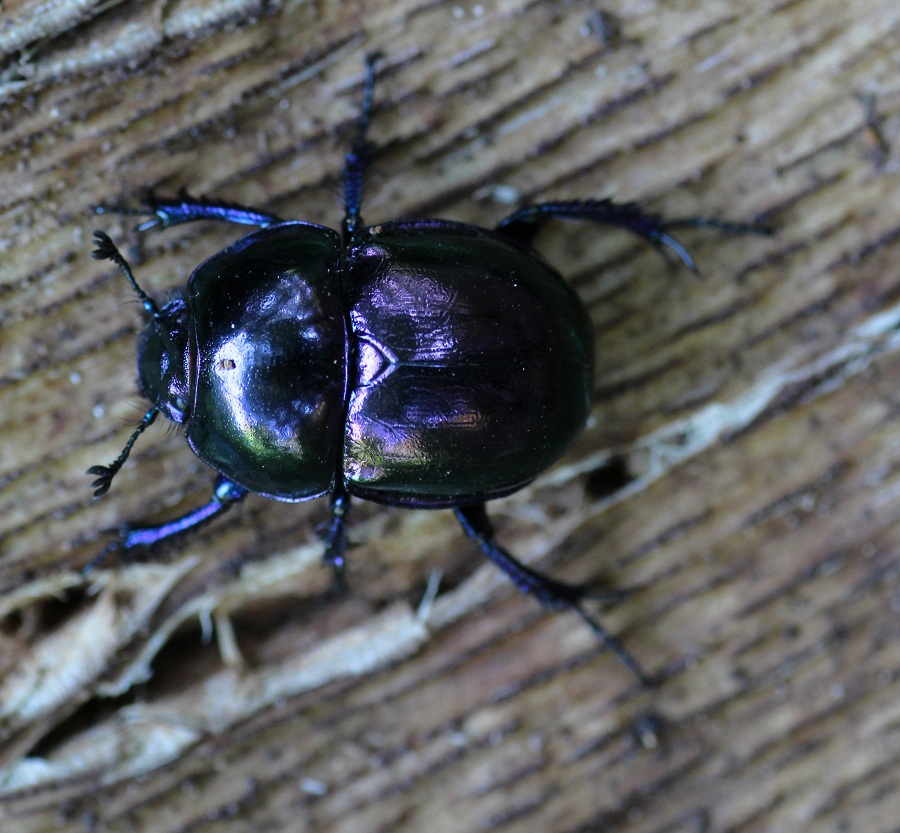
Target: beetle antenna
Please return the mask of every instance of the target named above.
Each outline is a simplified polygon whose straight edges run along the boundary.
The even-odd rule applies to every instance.
[[[145,310],[155,318],[159,318],[159,310],[155,302],[139,286],[128,263],[110,238],[105,232],[98,230],[93,230],[93,242],[97,247],[90,255],[97,260],[110,260],[118,266],[138,296]]]
[[[109,489],[113,479],[127,459],[136,440],[154,421],[159,412],[159,408],[155,406],[146,412],[141,422],[131,436],[117,459],[111,464],[107,466],[101,465],[92,466],[87,470],[86,474],[99,476],[96,480],[91,483],[91,487],[95,489],[93,498],[101,498]]]

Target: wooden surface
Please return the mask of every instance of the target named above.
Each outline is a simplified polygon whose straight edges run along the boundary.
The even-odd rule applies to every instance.
[[[5,831],[500,831],[656,833],[895,832],[900,816],[900,561],[900,148],[900,10],[892,0],[733,3],[718,0],[462,3],[42,2],[8,0],[0,13],[0,612],[0,827]],[[226,197],[335,227],[340,221],[340,177],[366,51],[384,51],[372,136],[381,148],[364,193],[367,221],[434,215],[491,226],[523,200],[612,196],[667,214],[765,220],[778,230],[772,239],[683,231],[704,279],[666,266],[650,248],[623,233],[559,223],[538,241],[587,303],[598,337],[593,421],[568,456],[530,488],[491,507],[503,542],[522,557],[560,576],[637,589],[601,617],[662,684],[645,691],[574,616],[545,614],[483,564],[450,515],[354,505],[350,595],[332,600],[314,529],[328,513],[324,500],[293,506],[254,498],[155,564],[110,564],[87,583],[77,573],[122,519],[168,518],[206,499],[212,477],[175,432],[149,430],[105,499],[92,503],[85,468],[114,459],[144,408],[133,382],[140,309],[112,264],[90,260],[90,229],[103,226],[125,248],[145,289],[162,296],[241,230],[200,224],[138,237],[129,218],[92,218],[94,203],[138,204],[145,187]],[[443,571],[437,596],[424,617],[416,611],[434,570]]]

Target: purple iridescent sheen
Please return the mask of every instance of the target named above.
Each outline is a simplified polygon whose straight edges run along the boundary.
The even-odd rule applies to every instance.
[[[456,505],[462,497],[481,500],[509,493],[532,479],[557,458],[583,426],[589,412],[593,353],[592,331],[583,306],[557,272],[530,253],[494,234],[468,225],[439,221],[394,223],[372,228],[354,252],[348,286],[352,337],[359,346],[351,383],[344,443],[344,475],[352,493],[390,503],[420,506]]]

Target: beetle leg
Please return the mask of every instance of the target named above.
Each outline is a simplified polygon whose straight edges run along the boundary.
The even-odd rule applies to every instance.
[[[345,569],[346,565],[345,556],[347,545],[346,529],[348,512],[351,504],[350,497],[343,490],[333,494],[331,501],[331,519],[324,532],[324,536],[326,546],[323,556],[323,563],[331,565],[334,571],[337,589],[342,589],[346,586]]]
[[[363,97],[359,116],[357,120],[357,133],[345,158],[344,190],[345,206],[345,215],[343,223],[344,244],[349,246],[361,222],[360,211],[363,179],[366,166],[372,154],[372,146],[367,137],[373,103],[375,66],[381,56],[377,53],[369,53],[365,59],[365,79]]]
[[[216,481],[211,502],[196,508],[173,520],[153,526],[133,526],[125,523],[117,530],[119,538],[109,544],[81,570],[82,575],[87,575],[113,553],[125,553],[137,547],[151,546],[179,536],[206,523],[224,512],[248,494],[246,489],[220,475]]]
[[[737,223],[702,217],[684,218],[669,220],[647,212],[635,203],[617,203],[608,199],[542,203],[523,207],[500,222],[495,229],[528,247],[543,224],[553,218],[576,220],[607,224],[625,229],[647,240],[665,256],[667,252],[672,253],[693,272],[697,272],[696,264],[682,244],[668,232],[676,227],[703,227],[714,228],[730,234],[771,234],[771,230],[761,225]]]
[[[151,194],[146,198],[146,207],[138,209],[101,205],[93,207],[96,214],[120,214],[150,217],[136,227],[136,231],[145,231],[157,226],[162,229],[189,222],[200,220],[209,220],[226,222],[235,224],[265,227],[283,222],[277,215],[233,203],[203,197],[199,198],[190,197],[186,192],[182,192],[176,199],[161,199]]]
[[[504,572],[518,589],[533,596],[543,605],[552,609],[569,609],[580,615],[600,639],[632,672],[642,684],[650,686],[652,682],[633,656],[598,622],[587,614],[581,606],[581,601],[592,595],[585,588],[553,579],[531,569],[520,562],[497,543],[493,527],[487,515],[484,503],[457,507],[455,511],[464,531],[479,547],[487,558]]]

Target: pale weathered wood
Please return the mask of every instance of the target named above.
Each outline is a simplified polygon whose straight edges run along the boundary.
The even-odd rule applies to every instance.
[[[4,831],[144,830],[623,832],[895,831],[900,817],[898,635],[900,292],[900,91],[897,55],[900,9],[889,0],[768,2],[446,3],[180,2],[168,4],[6,2],[0,21],[0,581],[4,619],[0,657],[0,825]],[[777,236],[726,238],[705,230],[682,233],[705,277],[699,281],[626,235],[559,223],[539,240],[586,301],[597,330],[597,397],[591,425],[566,458],[532,487],[492,508],[504,543],[558,575],[638,589],[602,618],[662,684],[644,691],[573,616],[544,614],[482,564],[449,515],[354,506],[351,594],[331,600],[314,528],[326,516],[323,501],[294,506],[254,499],[154,565],[110,565],[87,586],[75,572],[108,540],[100,531],[122,520],[170,516],[206,498],[211,477],[177,435],[148,431],[107,498],[92,504],[84,469],[114,458],[141,412],[133,371],[139,310],[114,267],[89,259],[91,228],[103,226],[126,248],[147,291],[163,294],[240,231],[198,224],[138,238],[127,219],[91,217],[96,202],[138,203],[144,188],[213,194],[333,226],[339,222],[341,161],[358,101],[363,54],[384,51],[372,137],[381,147],[364,195],[367,221],[428,214],[492,225],[520,200],[613,196],[673,216],[699,214],[771,222]],[[415,611],[432,570],[443,569],[441,589],[424,621]]]

